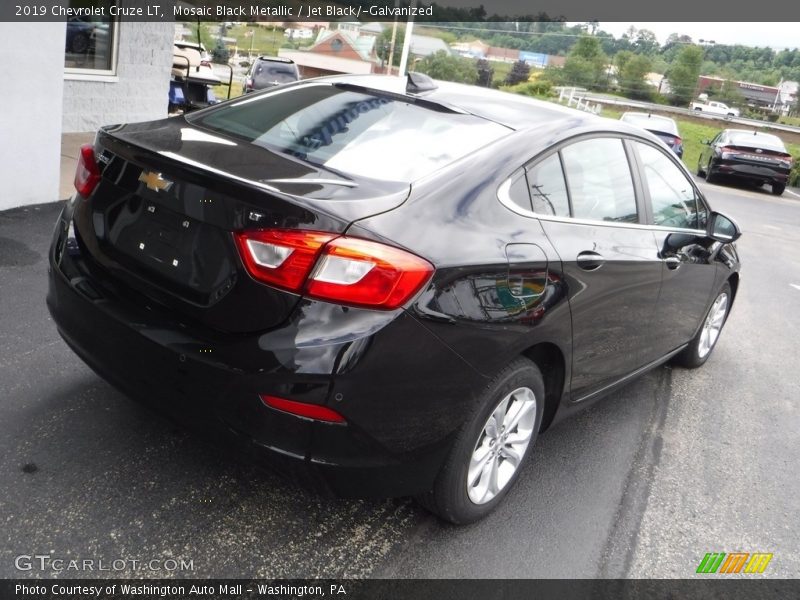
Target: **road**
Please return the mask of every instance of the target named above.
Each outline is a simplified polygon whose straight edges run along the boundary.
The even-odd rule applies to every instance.
[[[660,368],[542,435],[519,482],[498,511],[479,524],[459,528],[441,524],[409,500],[333,501],[314,496],[210,447],[121,395],[91,372],[60,340],[45,308],[46,250],[58,206],[50,205],[0,213],[0,542],[0,577],[53,576],[52,570],[17,571],[16,556],[43,554],[59,559],[122,560],[117,571],[63,572],[61,576],[342,577],[691,577],[705,552],[774,552],[765,576],[800,577],[800,538],[794,528],[800,519],[799,443],[800,335],[800,197],[703,184],[714,207],[736,218],[745,232],[738,246],[745,262],[739,296],[713,357],[700,371]],[[141,570],[129,561],[190,560],[194,570],[172,570],[173,563],[159,563],[161,570]]]

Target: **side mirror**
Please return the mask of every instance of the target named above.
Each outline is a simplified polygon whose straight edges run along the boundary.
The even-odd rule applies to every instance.
[[[741,231],[736,223],[730,218],[718,212],[711,212],[707,221],[706,232],[707,237],[723,243],[730,243],[736,241],[741,235]]]
[[[704,145],[711,145],[711,140],[707,139],[703,139],[701,143]]]

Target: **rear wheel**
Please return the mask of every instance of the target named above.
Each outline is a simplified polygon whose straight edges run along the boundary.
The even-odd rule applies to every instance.
[[[544,404],[544,385],[541,373],[536,365],[528,359],[519,358],[503,369],[484,390],[470,419],[459,432],[444,465],[437,478],[432,491],[417,499],[421,504],[443,519],[456,524],[470,523],[483,518],[499,504],[518,478],[521,467],[534,445],[542,419]]]
[[[781,195],[782,195],[785,190],[786,184],[784,183],[772,183],[771,186],[772,194],[780,196]]]
[[[731,304],[732,297],[730,284],[726,282],[720,291],[709,309],[700,329],[686,348],[676,356],[675,363],[688,368],[696,368],[701,366],[707,361],[717,342],[722,329],[726,321]]]

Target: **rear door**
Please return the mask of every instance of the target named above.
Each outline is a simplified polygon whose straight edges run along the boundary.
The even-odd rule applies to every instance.
[[[573,326],[572,399],[585,399],[658,357],[652,325],[661,279],[662,264],[658,254],[653,233],[644,226],[636,192],[638,182],[632,174],[625,145],[621,138],[601,137],[580,140],[563,146],[559,152],[529,167],[527,175],[532,194],[533,206],[548,237],[561,258],[568,287]]]

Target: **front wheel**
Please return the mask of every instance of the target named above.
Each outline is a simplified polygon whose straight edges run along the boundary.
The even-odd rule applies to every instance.
[[[470,419],[460,430],[431,492],[417,499],[421,504],[443,519],[455,524],[464,524],[476,521],[487,515],[499,504],[518,478],[521,467],[534,445],[542,419],[544,406],[544,382],[538,367],[528,359],[518,358],[501,371],[484,390]]]
[[[732,296],[730,284],[726,282],[712,304],[699,331],[684,350],[676,356],[675,363],[688,368],[696,368],[701,366],[707,361],[717,342],[722,329],[725,323],[730,309]]]
[[[702,165],[701,160],[698,160],[697,170],[697,174],[699,178],[700,177],[704,178],[706,175],[706,173],[702,167]]]
[[[772,183],[771,186],[772,194],[780,196],[781,195],[782,195],[785,190],[786,184],[784,183]]]

